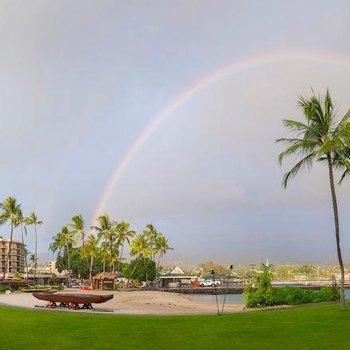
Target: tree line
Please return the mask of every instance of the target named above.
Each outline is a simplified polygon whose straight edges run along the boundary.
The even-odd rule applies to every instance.
[[[31,255],[30,259],[34,266],[34,277],[36,277],[38,257],[37,245],[38,239],[37,230],[37,226],[43,224],[43,221],[39,220],[37,216],[34,212],[31,212],[29,216],[25,216],[22,211],[21,206],[15,198],[10,196],[0,203],[0,225],[7,223],[9,224],[11,229],[10,233],[9,248],[6,255],[5,266],[2,277],[2,282],[4,282],[6,274],[9,270],[10,255],[12,247],[13,239],[14,232],[16,228],[20,227],[21,235],[21,240],[24,246],[25,262],[26,275],[28,278],[28,251],[26,247],[25,238],[28,232],[27,227],[32,226],[34,227],[35,243],[35,253]]]
[[[61,230],[52,238],[52,242],[49,246],[50,251],[57,254],[57,267],[61,270],[67,270],[69,277],[68,283],[71,283],[70,278],[72,271],[72,267],[74,267],[73,271],[83,277],[88,277],[91,283],[93,275],[99,272],[109,272],[116,273],[120,276],[122,268],[126,265],[125,260],[126,250],[128,249],[129,255],[142,261],[145,273],[145,279],[147,282],[147,267],[150,259],[156,266],[156,271],[159,270],[161,259],[169,250],[174,249],[169,246],[168,239],[151,224],[147,224],[144,230],[138,234],[133,230],[130,229],[130,223],[123,221],[114,221],[106,214],[97,217],[97,224],[90,227],[90,232],[87,237],[83,216],[79,215],[74,215],[69,223],[61,228]],[[88,266],[88,276],[86,276],[86,267]],[[131,275],[136,271],[134,270]]]

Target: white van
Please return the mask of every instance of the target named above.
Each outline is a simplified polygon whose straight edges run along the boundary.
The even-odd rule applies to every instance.
[[[215,281],[212,279],[201,279],[200,282],[200,287],[211,286],[211,287],[218,286],[221,284],[220,280],[215,280]]]

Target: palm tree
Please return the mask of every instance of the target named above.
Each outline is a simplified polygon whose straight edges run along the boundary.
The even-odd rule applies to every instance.
[[[35,233],[35,257],[34,274],[34,278],[36,277],[37,267],[38,257],[37,244],[38,246],[37,231],[37,225],[42,225],[43,223],[43,221],[38,220],[38,218],[37,216],[33,211],[27,219],[26,217],[26,224],[29,225],[34,225]]]
[[[337,254],[341,278],[341,296],[340,301],[342,309],[345,310],[344,275],[344,267],[340,245],[340,234],[338,208],[335,188],[333,168],[337,166],[335,160],[343,159],[345,162],[341,163],[349,169],[348,163],[344,160],[344,154],[348,153],[348,146],[345,142],[349,135],[349,125],[350,109],[338,123],[336,120],[333,103],[328,89],[323,99],[314,95],[310,98],[300,97],[298,104],[302,110],[306,120],[305,123],[292,120],[283,120],[284,126],[294,133],[294,138],[282,138],[275,141],[282,142],[288,146],[279,156],[280,164],[285,157],[292,155],[297,155],[302,158],[284,175],[283,181],[283,185],[286,189],[289,180],[296,175],[303,167],[311,168],[314,161],[322,162],[327,164],[333,209]]]
[[[170,247],[168,243],[168,241],[164,235],[165,234],[159,234],[156,240],[155,247],[155,254],[158,254],[158,260],[156,268],[156,276],[155,280],[157,281],[158,277],[158,273],[160,264],[160,260],[161,260],[168,250],[172,250],[174,249]]]
[[[151,259],[154,260],[156,253],[156,244],[158,236],[162,234],[161,233],[157,231],[153,225],[152,224],[148,224],[147,223],[146,228],[143,232],[143,234],[148,241],[149,242],[149,246],[151,249]]]
[[[74,232],[69,230],[67,226],[63,226],[61,230],[62,238],[62,240],[64,243],[67,254],[68,275],[68,285],[70,288],[71,284],[71,251],[76,243],[76,238]]]
[[[49,250],[53,252],[54,254],[57,250],[58,251],[58,255],[61,255],[65,250],[67,254],[67,270],[69,275],[68,280],[68,284],[70,287],[71,259],[71,250],[76,243],[76,240],[73,232],[68,230],[67,226],[63,226],[61,230],[54,237],[53,235],[53,240],[51,244],[49,246]]]
[[[102,244],[103,254],[103,272],[105,272],[106,262],[106,252],[109,246],[109,242],[111,241],[111,237],[113,234],[112,224],[110,219],[108,215],[104,214],[105,215],[100,215],[97,219],[99,223],[99,226],[91,226],[91,229],[97,231],[99,241],[101,239],[103,240]]]
[[[131,255],[135,255],[143,259],[145,271],[146,282],[147,284],[147,274],[146,259],[150,257],[152,254],[152,250],[145,234],[140,234],[132,241],[130,253]]]
[[[10,254],[12,247],[13,236],[14,228],[19,225],[19,218],[21,213],[20,208],[20,204],[17,204],[16,199],[10,196],[5,199],[4,202],[0,203],[0,224],[3,224],[7,222],[11,225],[11,231],[9,244],[9,248],[7,254],[6,263],[5,268],[3,272],[2,281],[6,280],[5,279],[6,272],[9,271],[9,264]]]
[[[99,247],[98,246],[98,239],[92,234],[90,234],[87,239],[87,241],[83,247],[83,251],[85,256],[89,257],[90,261],[89,271],[89,275],[90,285],[92,285],[92,274],[94,261],[95,259],[98,255],[100,251]]]
[[[108,252],[108,257],[109,265],[112,270],[113,273],[115,273],[115,267],[117,263],[118,265],[119,259],[119,248],[117,243],[110,245],[110,248]]]
[[[35,266],[35,254],[30,254],[30,256],[29,261],[33,264],[31,265]]]
[[[79,235],[82,242],[83,247],[85,243],[85,242],[84,221],[81,215],[76,215],[72,217],[72,224],[70,224],[70,227],[74,230],[72,231],[76,233]]]
[[[63,234],[61,231],[56,234],[56,235],[52,237],[52,241],[49,246],[49,250],[53,253],[54,253],[57,251],[58,251],[58,255],[60,255],[65,247],[64,236],[63,238]],[[34,260],[35,262],[35,259]]]
[[[160,255],[158,255],[158,260],[156,270],[158,274],[158,272],[159,267],[161,258],[165,255],[168,250],[172,250],[174,249],[170,247],[168,243],[168,241],[164,235],[165,234],[161,234],[157,237],[156,244],[156,253]]]
[[[129,245],[130,245],[130,239],[134,237],[135,237],[136,233],[135,231],[129,230],[130,224],[126,222],[122,221],[118,223],[117,223],[115,227],[117,235],[117,239],[118,243],[121,247],[119,257],[117,268],[117,273],[119,273],[119,269],[120,265],[119,262],[121,262],[123,258],[123,253],[125,242],[126,240]]]
[[[21,238],[24,249],[25,259],[26,277],[28,280],[28,258],[27,260],[28,251],[25,243],[24,236],[28,235],[27,234],[26,222],[27,218],[23,216],[21,211],[19,211],[19,221],[21,229]]]

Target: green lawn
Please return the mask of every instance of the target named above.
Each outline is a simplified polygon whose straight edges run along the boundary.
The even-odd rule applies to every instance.
[[[295,350],[308,349],[350,349],[350,311],[341,312],[338,305],[333,305],[329,305],[298,307],[286,309],[240,313],[221,316],[126,316],[68,313],[42,310],[29,310],[6,307],[0,307],[0,349],[119,349],[221,349],[291,349]]]

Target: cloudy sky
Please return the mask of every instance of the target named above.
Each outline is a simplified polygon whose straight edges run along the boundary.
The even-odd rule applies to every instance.
[[[45,223],[40,229],[40,252],[44,258],[52,236],[76,214],[82,214],[88,227],[98,214],[107,213],[115,220],[127,220],[138,233],[150,222],[166,235],[174,251],[168,254],[167,260],[191,263],[212,259],[226,264],[257,263],[268,258],[272,263],[336,262],[331,203],[326,169],[318,166],[299,175],[286,190],[281,187],[282,176],[292,161],[279,166],[276,158],[282,148],[273,141],[287,135],[282,126],[282,118],[300,119],[302,115],[297,106],[298,95],[310,95],[312,89],[323,94],[328,86],[336,103],[338,115],[343,115],[350,106],[350,49],[348,37],[350,30],[350,5],[348,1],[227,1],[221,0],[131,1],[14,1],[0,0],[0,96],[1,146],[0,200],[13,195],[22,205],[25,214],[34,211]],[[341,218],[342,243],[345,260],[350,261],[350,180],[338,189]],[[9,226],[1,226],[0,233],[6,237],[9,233]],[[33,249],[33,238],[29,236],[29,250]]]

